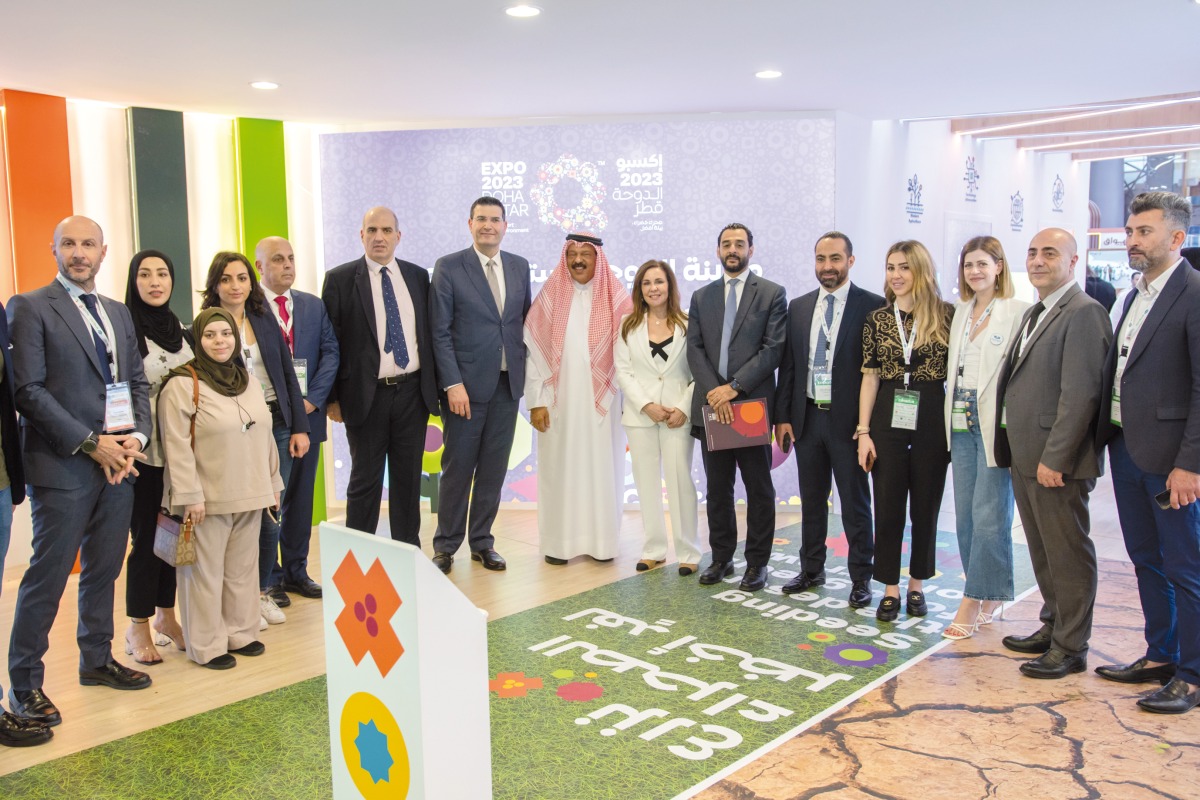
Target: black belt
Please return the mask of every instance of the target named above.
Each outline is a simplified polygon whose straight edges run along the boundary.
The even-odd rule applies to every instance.
[[[271,415],[282,418],[283,417],[281,407],[277,400],[273,400],[271,401],[267,401],[267,405]]]
[[[394,376],[390,376],[378,379],[377,384],[383,386],[394,386],[411,380],[418,379],[420,375],[420,369]]]
[[[806,401],[808,405],[819,410],[823,411],[827,411],[831,410],[831,403],[817,403],[811,398],[806,397]]]

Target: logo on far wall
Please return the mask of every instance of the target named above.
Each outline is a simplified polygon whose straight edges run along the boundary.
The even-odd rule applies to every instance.
[[[924,208],[921,197],[923,188],[918,176],[915,172],[911,179],[907,181],[908,201],[906,204],[906,211],[908,215],[908,222],[915,224],[919,224],[924,212]]]
[[[1063,212],[1065,197],[1065,185],[1060,176],[1057,174],[1052,187],[1052,211],[1059,213]]]
[[[965,199],[968,202],[976,202],[978,194],[979,184],[981,177],[980,173],[977,171],[975,157],[971,156],[966,159],[966,166],[963,180],[966,184]]]
[[[1023,228],[1024,218],[1024,201],[1019,190],[1010,197],[1010,227],[1013,232],[1021,232]]]

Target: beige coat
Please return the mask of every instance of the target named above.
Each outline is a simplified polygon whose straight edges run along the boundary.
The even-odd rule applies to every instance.
[[[165,458],[163,506],[180,515],[186,506],[204,502],[206,515],[219,515],[268,508],[275,504],[275,494],[284,488],[279,472],[278,450],[272,434],[272,419],[260,386],[253,379],[240,397],[232,398],[218,394],[201,380],[199,384],[199,410],[196,417],[194,454],[191,447],[189,433],[193,406],[193,381],[189,378],[173,377],[167,381],[159,395],[158,422]],[[248,419],[255,423],[243,430]]]

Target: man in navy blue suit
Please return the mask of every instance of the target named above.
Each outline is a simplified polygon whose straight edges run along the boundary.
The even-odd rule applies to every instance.
[[[1140,708],[1154,713],[1178,714],[1200,705],[1200,479],[1200,303],[1200,275],[1180,256],[1192,210],[1187,200],[1170,192],[1140,193],[1132,202],[1126,232],[1130,266],[1141,274],[1126,304],[1105,364],[1097,437],[1100,445],[1108,444],[1118,514],[1126,546],[1135,569],[1145,621],[1146,655],[1127,665],[1106,665],[1095,669],[1101,677],[1123,683],[1161,683],[1165,687],[1136,701]]]
[[[294,461],[283,497],[280,542],[281,565],[278,558],[268,579],[274,595],[290,592],[309,598],[321,598],[322,587],[307,574],[316,475],[320,454],[320,445],[326,438],[325,406],[338,371],[339,359],[338,343],[324,304],[316,295],[292,289],[296,276],[295,257],[292,245],[283,237],[271,236],[259,242],[255,250],[255,265],[260,274],[263,291],[291,352],[309,424],[310,449],[303,457]]]
[[[467,537],[472,559],[491,570],[505,570],[506,562],[495,550],[492,529],[508,464],[525,377],[524,321],[532,302],[528,260],[499,249],[507,227],[504,205],[495,198],[481,197],[472,204],[467,223],[473,239],[473,246],[437,260],[431,283],[431,318],[433,345],[441,390],[450,413],[444,415],[445,439],[438,526],[434,541],[434,563],[445,573],[449,573],[455,553]]]

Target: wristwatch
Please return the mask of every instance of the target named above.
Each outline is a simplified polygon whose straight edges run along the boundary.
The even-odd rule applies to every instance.
[[[739,394],[744,393],[744,389],[740,383],[735,379],[730,379],[729,385],[733,390]]]
[[[89,455],[93,453],[97,450],[99,442],[98,436],[94,433],[90,433],[89,435],[80,446],[80,450],[85,454]]]

